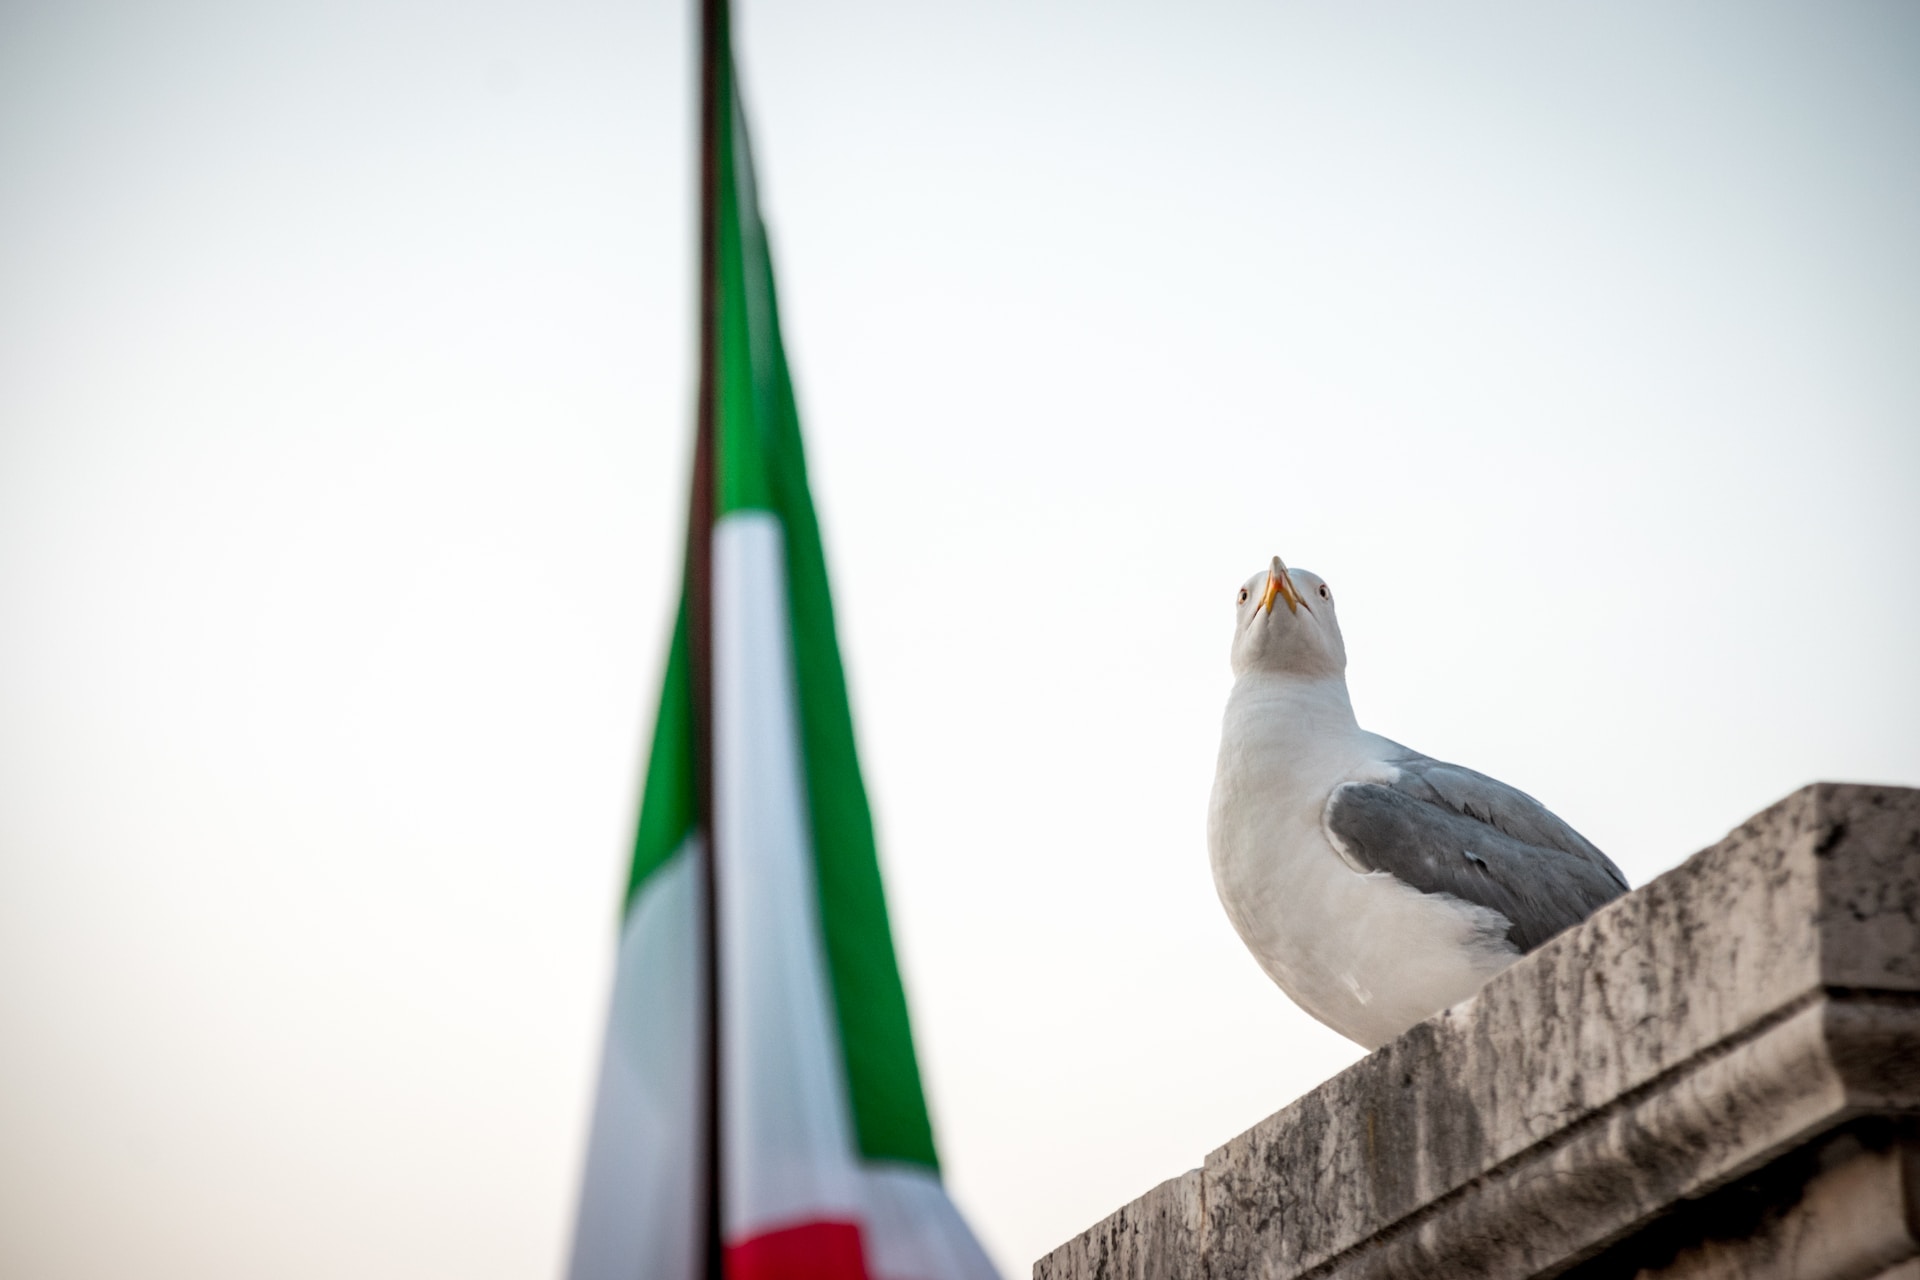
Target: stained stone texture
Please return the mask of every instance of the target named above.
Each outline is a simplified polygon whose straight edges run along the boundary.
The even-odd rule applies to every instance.
[[[1185,1268],[1197,1256],[1204,1208],[1200,1193],[1202,1170],[1196,1169],[1163,1183],[1049,1256],[1045,1275],[1052,1280],[1145,1280],[1190,1274]]]
[[[1034,1264],[1034,1280],[1176,1280],[1315,1277],[1702,1277],[1761,1276],[1920,1280],[1920,790],[1819,783],[1788,796],[1683,865],[1605,908],[1492,980],[1476,997],[1425,1022],[1208,1156],[1202,1168],[1166,1183]]]

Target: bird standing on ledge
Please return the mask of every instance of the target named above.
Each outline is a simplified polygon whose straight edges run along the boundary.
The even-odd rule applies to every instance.
[[[1216,888],[1230,920],[1266,973],[1310,1015],[1371,1050],[1468,995],[1511,962],[1628,890],[1624,876],[1604,854],[1531,796],[1485,775],[1427,757],[1357,725],[1345,681],[1346,656],[1330,589],[1316,574],[1287,568],[1276,555],[1269,569],[1239,589],[1231,661],[1236,680],[1227,704],[1209,814],[1209,847]]]

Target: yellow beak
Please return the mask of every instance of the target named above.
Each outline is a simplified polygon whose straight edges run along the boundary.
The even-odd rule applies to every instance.
[[[1282,560],[1276,555],[1272,560],[1266,585],[1260,604],[1262,608],[1271,613],[1275,596],[1283,598],[1288,605],[1290,613],[1297,613],[1301,599]]]

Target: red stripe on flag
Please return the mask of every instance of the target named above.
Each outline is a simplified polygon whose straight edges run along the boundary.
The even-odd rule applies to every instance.
[[[852,1222],[820,1221],[779,1229],[726,1246],[724,1271],[728,1280],[867,1280],[858,1226]]]

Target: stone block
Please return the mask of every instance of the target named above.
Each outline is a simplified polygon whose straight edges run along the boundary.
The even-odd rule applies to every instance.
[[[1163,1183],[1035,1264],[1035,1280],[1171,1280],[1191,1274],[1185,1268],[1202,1252],[1199,1237],[1204,1225],[1204,1207],[1201,1195],[1201,1170],[1197,1169]]]

